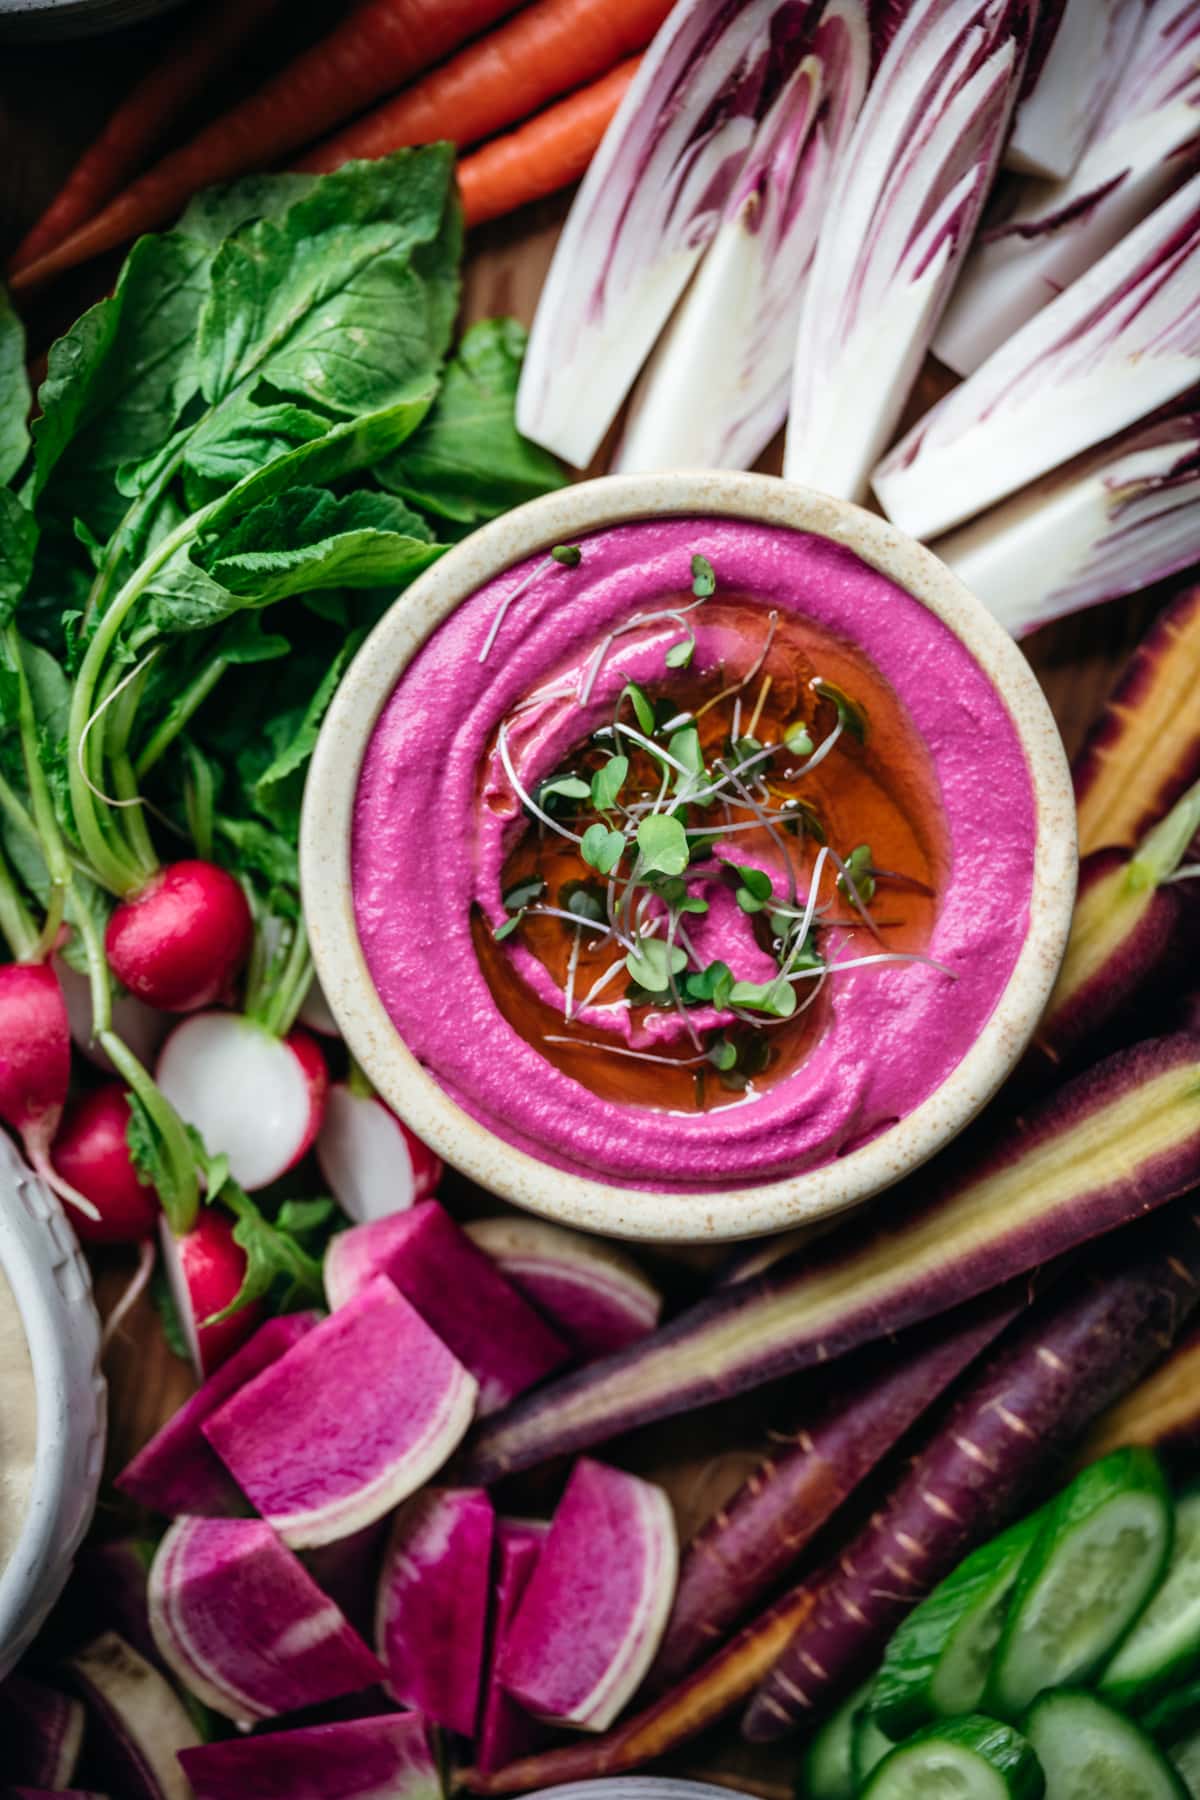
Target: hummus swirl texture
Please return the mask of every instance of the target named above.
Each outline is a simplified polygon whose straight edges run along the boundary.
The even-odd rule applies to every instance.
[[[568,1170],[653,1188],[700,1188],[773,1179],[827,1162],[884,1130],[932,1094],[972,1045],[1004,989],[1026,936],[1036,830],[1031,779],[1008,711],[967,649],[912,596],[839,544],[810,534],[738,520],[694,518],[616,525],[583,538],[581,563],[567,569],[538,556],[485,584],[436,629],[403,673],[367,745],[356,803],[351,870],[357,927],[367,963],[384,1005],[406,1044],[460,1106],[507,1141]],[[710,1110],[684,1111],[593,1090],[512,1021],[498,1000],[494,964],[562,1017],[555,975],[518,934],[494,945],[490,934],[505,924],[506,866],[530,823],[510,777],[529,795],[611,719],[627,682],[663,693],[665,651],[681,637],[681,624],[666,619],[625,631],[633,616],[680,605],[698,551],[716,570],[719,595],[686,615],[695,643],[692,672],[748,669],[761,645],[733,641],[721,594],[749,596],[765,624],[772,612],[810,625],[865,658],[907,725],[928,775],[925,804],[938,874],[925,960],[854,968],[832,980],[798,1059],[777,1079]],[[606,995],[574,1021],[636,1047],[681,1050],[682,1016],[668,1007],[634,1016]],[[729,893],[711,889],[705,955],[726,956],[742,979],[767,981],[775,965],[749,937]],[[691,1017],[700,1030],[721,1021],[701,1007]]]

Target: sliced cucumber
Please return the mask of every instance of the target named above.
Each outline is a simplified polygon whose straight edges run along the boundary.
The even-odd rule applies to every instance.
[[[802,1762],[797,1783],[797,1800],[854,1800],[856,1785],[852,1762],[852,1740],[856,1718],[863,1706],[870,1687],[869,1683],[852,1694],[811,1739]]]
[[[1147,1606],[1102,1673],[1098,1686],[1101,1693],[1118,1705],[1142,1707],[1150,1697],[1189,1678],[1200,1662],[1200,1485],[1178,1497],[1175,1508],[1173,1548],[1166,1575]]]
[[[984,1708],[1001,1717],[1017,1717],[1043,1690],[1087,1680],[1104,1662],[1141,1612],[1162,1577],[1171,1549],[1173,1509],[1161,1467],[1151,1452],[1137,1448],[1120,1450],[1086,1468],[1045,1510],[1041,1526],[1020,1571],[985,1690]]]
[[[977,1714],[928,1727],[891,1751],[877,1767],[861,1791],[862,1800],[1041,1800],[1045,1786],[1040,1768],[1028,1741],[1011,1726]]]
[[[1180,1777],[1191,1800],[1200,1800],[1200,1728],[1190,1735],[1167,1745],[1167,1756]]]
[[[1141,1722],[1150,1733],[1161,1740],[1176,1737],[1200,1728],[1200,1678],[1159,1697],[1141,1716]]]
[[[992,1656],[1003,1628],[1011,1594],[1041,1523],[1041,1512],[1031,1515],[968,1556],[901,1625],[892,1637],[868,1702],[870,1712],[893,1738],[902,1738],[935,1718],[966,1715],[980,1708]]]
[[[853,1719],[851,1733],[851,1765],[855,1793],[863,1786],[874,1769],[896,1746],[896,1740],[885,1734],[864,1704],[858,1708]]]
[[[1093,1695],[1079,1691],[1065,1690],[1045,1694],[1032,1705],[1023,1726],[1046,1776],[1045,1800],[1188,1800],[1181,1779],[1151,1739],[1134,1724]]]

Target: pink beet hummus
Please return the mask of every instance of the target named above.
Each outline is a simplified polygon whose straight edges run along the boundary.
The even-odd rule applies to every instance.
[[[876,1136],[932,1095],[975,1041],[1007,984],[1027,933],[1036,828],[1031,776],[1009,712],[966,648],[926,607],[838,543],[805,533],[735,520],[696,518],[617,525],[582,539],[576,567],[539,556],[487,582],[438,627],[404,671],[371,736],[359,782],[352,850],[353,899],[363,953],[385,1007],[407,1046],[462,1109],[513,1145],[566,1169],[622,1184],[689,1189],[775,1179],[823,1164]],[[627,683],[671,713],[715,720],[706,697],[734,709],[723,747],[705,744],[700,806],[678,811],[703,862],[680,880],[695,908],[677,918],[689,961],[662,996],[631,985],[622,965],[634,909],[585,929],[553,922],[554,880],[513,927],[512,882],[540,857],[574,856],[595,811],[575,798],[548,803],[553,825],[535,823],[525,802],[568,770],[577,793],[616,748],[638,757]],[[773,995],[777,976],[816,1004],[785,1022],[680,991],[717,958]],[[810,670],[868,695],[878,730],[859,744],[843,729],[814,773],[782,740],[821,743],[846,721]],[[810,983],[769,932],[805,932],[808,874],[822,903],[812,938],[822,972]],[[586,977],[544,953],[548,930],[583,943]],[[755,912],[732,862],[764,872],[775,897]],[[718,592],[687,612],[697,551],[713,566]],[[783,808],[806,803],[807,783],[822,798],[809,840]],[[667,905],[643,892],[639,928],[662,939]],[[712,1066],[729,1040],[751,1074],[716,1077]],[[652,809],[648,786],[626,788],[623,821]],[[882,798],[859,863],[848,864],[876,789]],[[731,811],[728,768],[755,813]],[[608,954],[612,980],[592,999],[592,974]],[[685,670],[666,659],[685,636],[695,641]],[[799,836],[808,862],[780,873]],[[678,1104],[682,1069],[700,1098]],[[743,1052],[748,1036],[762,1047],[756,1064]],[[725,783],[717,804],[702,783]],[[782,722],[803,700],[805,720]],[[712,848],[696,845],[702,820]]]

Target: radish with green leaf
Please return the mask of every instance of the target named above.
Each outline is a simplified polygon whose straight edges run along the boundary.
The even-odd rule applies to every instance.
[[[506,1278],[543,1314],[584,1360],[624,1347],[654,1330],[662,1309],[662,1295],[628,1254],[606,1240],[590,1237],[522,1214],[468,1222],[464,1231],[497,1265]]]
[[[50,1148],[65,1106],[70,1079],[71,1042],[66,1012],[57,978],[48,964],[18,962],[0,965],[0,1118],[18,1133],[32,1168],[45,1182],[83,1217],[99,1222],[98,1208],[54,1169]]]
[[[414,1714],[393,1714],[309,1726],[215,1743],[181,1753],[180,1761],[195,1800],[440,1800],[441,1784],[424,1722]]]
[[[379,1654],[387,1670],[388,1689],[396,1700],[466,1738],[475,1734],[481,1694],[495,1521],[491,1501],[482,1490],[428,1488],[408,1501],[397,1515],[388,1544],[378,1590],[375,1637]]]
[[[435,1191],[442,1172],[441,1160],[395,1115],[355,1071],[349,1080],[330,1085],[315,1146],[317,1159],[329,1189],[352,1222],[361,1223],[404,1210]]]
[[[236,1240],[234,1218],[223,1208],[211,1205],[203,1207],[190,1231],[177,1237],[164,1222],[159,1237],[167,1282],[195,1375],[203,1381],[232,1356],[260,1326],[266,1313],[262,1301],[254,1300],[234,1311],[248,1274],[247,1252]]]
[[[87,1735],[89,1764],[110,1794],[123,1800],[191,1800],[188,1784],[177,1759],[180,1753],[200,1744],[198,1733],[181,1699],[160,1671],[140,1656],[114,1632],[107,1631],[72,1657],[67,1665],[71,1679],[84,1701],[88,1716]]]

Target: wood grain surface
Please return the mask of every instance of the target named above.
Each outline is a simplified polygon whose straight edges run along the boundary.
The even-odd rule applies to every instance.
[[[172,24],[167,20],[98,42],[57,47],[0,45],[0,255],[14,245],[54,192],[79,150],[92,138],[112,102],[169,41]],[[804,1406],[803,1378],[696,1418],[672,1421],[622,1446],[622,1459],[667,1483],[676,1507],[681,1533],[686,1535],[740,1483],[767,1444],[769,1432],[796,1422]],[[1069,753],[1073,751],[1154,609],[1158,596],[1144,595],[1048,627],[1024,644],[1059,721]],[[164,1346],[152,1308],[145,1302],[136,1307],[107,1352],[111,1423],[107,1475],[114,1473],[192,1390],[190,1373]],[[530,322],[569,196],[479,231],[469,242],[463,294],[464,323],[502,312]],[[795,1753],[787,1748],[751,1751],[730,1727],[691,1747],[668,1771],[721,1781],[780,1800],[793,1789]],[[252,85],[267,62],[277,66],[287,48],[311,38],[343,8],[296,0],[268,45],[243,58],[230,79],[209,89],[203,111]],[[79,311],[105,291],[112,266],[87,270],[41,300],[26,319],[32,347],[42,349]],[[97,1296],[105,1311],[126,1282],[131,1262],[114,1252],[96,1261]],[[133,1522],[106,1482],[94,1527],[97,1536],[110,1537]],[[695,1258],[651,1258],[667,1284],[686,1293],[695,1281]],[[450,1202],[466,1212],[500,1208],[455,1180]],[[937,392],[939,374],[930,369],[916,404]],[[775,445],[759,466],[778,471],[780,446]],[[524,1505],[537,1503],[537,1487],[521,1496]]]

